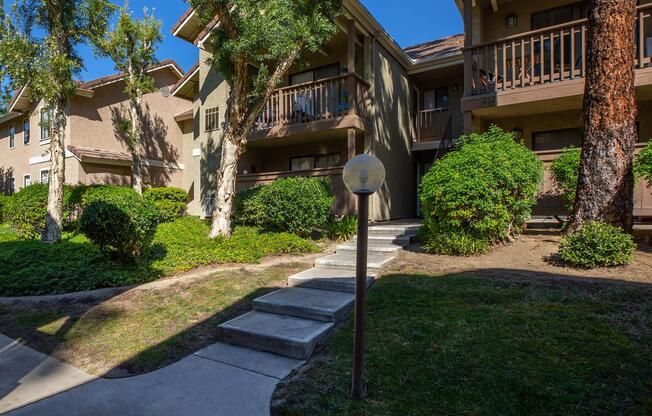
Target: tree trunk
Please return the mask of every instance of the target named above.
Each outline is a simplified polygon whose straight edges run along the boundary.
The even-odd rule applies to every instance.
[[[228,130],[225,135],[222,147],[221,162],[218,170],[217,179],[217,191],[215,196],[212,223],[212,228],[209,237],[214,238],[220,235],[229,237],[231,234],[232,206],[236,192],[236,182],[238,161],[241,153],[240,146],[237,144],[243,141],[236,137]]]
[[[66,119],[64,111],[66,101],[59,99],[52,108],[51,133],[50,151],[51,165],[49,176],[48,197],[46,220],[45,228],[42,234],[41,242],[52,243],[60,242],[63,225],[63,199],[65,176],[65,154],[64,139],[66,123]]]
[[[584,102],[584,136],[575,206],[568,231],[572,233],[580,229],[584,223],[599,220],[621,227],[630,232],[633,224],[633,196],[634,186],[633,167],[635,144],[637,140],[636,120],[637,116],[637,106],[634,87],[634,69],[636,0],[592,0],[587,41],[587,69]]]
[[[142,195],[143,191],[142,166],[142,152],[141,137],[142,131],[140,123],[140,112],[141,98],[135,98],[130,101],[131,134],[131,142],[132,164],[133,188],[137,193]]]

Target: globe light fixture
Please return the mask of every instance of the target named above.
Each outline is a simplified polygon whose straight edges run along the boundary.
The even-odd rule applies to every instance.
[[[361,154],[351,159],[345,166],[343,172],[343,179],[347,188],[358,197],[358,223],[356,265],[354,344],[352,380],[352,398],[361,400],[364,396],[363,370],[364,352],[364,330],[367,277],[368,223],[369,196],[376,192],[383,184],[385,180],[385,169],[381,161],[373,155]]]

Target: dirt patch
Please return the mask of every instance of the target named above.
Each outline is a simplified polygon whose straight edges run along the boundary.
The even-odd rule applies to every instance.
[[[564,266],[556,258],[561,236],[551,236],[527,235],[521,237],[514,243],[497,247],[483,255],[471,257],[462,257],[431,255],[424,252],[418,244],[407,247],[389,267],[383,271],[383,275],[396,274],[433,274],[438,275],[473,271],[476,274],[492,277],[530,278],[545,277],[549,279],[557,276],[562,279],[575,278],[579,281],[588,281],[596,279],[604,279],[652,284],[652,246],[639,242],[639,249],[635,254],[635,260],[628,266],[613,268],[602,268],[590,270],[582,270]]]

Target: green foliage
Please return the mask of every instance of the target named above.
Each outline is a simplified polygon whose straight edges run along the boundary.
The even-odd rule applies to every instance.
[[[529,217],[535,203],[543,172],[543,165],[531,151],[521,144],[514,141],[512,133],[507,133],[492,125],[487,133],[464,136],[460,146],[435,163],[431,170],[425,175],[420,184],[420,199],[425,218],[425,233],[426,246],[436,253],[468,255],[485,251],[493,244],[498,243],[518,235]]]
[[[633,238],[621,229],[605,223],[596,221],[585,224],[580,230],[573,234],[564,238],[560,244],[559,255],[564,262],[572,266],[580,268],[613,267],[625,265],[633,260],[633,253],[636,248]]]
[[[645,147],[639,155],[637,161],[637,169],[639,174],[646,179],[652,185],[652,140],[647,142]]]
[[[162,187],[160,188],[151,188],[145,189],[143,196],[155,206],[159,214],[159,223],[168,222],[185,215],[187,204],[187,192],[180,188],[168,187]]]
[[[554,181],[557,186],[561,191],[567,203],[567,209],[572,212],[576,195],[578,182],[581,152],[580,149],[572,148],[565,148],[560,156],[552,162],[551,169]]]
[[[0,224],[1,224],[5,221],[4,214],[6,207],[9,202],[11,197],[3,195],[0,194]]]
[[[27,240],[19,240],[17,235],[10,228],[0,225],[0,296],[12,296],[59,293],[138,284],[204,266],[227,263],[258,263],[264,256],[276,254],[297,254],[318,252],[320,248],[310,241],[287,233],[264,233],[248,227],[236,227],[231,238],[208,239],[209,224],[194,217],[185,217],[158,226],[153,242],[148,250],[132,262],[125,262],[112,256],[106,256],[97,245],[93,244],[83,234],[65,232],[61,243],[53,245]]]
[[[6,218],[21,238],[30,239],[39,239],[45,226],[48,192],[47,185],[43,184],[35,184],[22,189],[10,198],[5,209]]]
[[[140,256],[143,251],[150,246],[156,231],[158,213],[152,204],[134,191],[128,188],[110,187],[100,187],[91,192],[87,192],[84,197],[84,209],[80,219],[80,229],[90,240],[100,246],[103,251],[114,249],[118,256],[131,258]]]
[[[234,215],[235,223],[259,227],[269,230],[278,231],[285,231],[306,237],[310,235],[317,228],[325,227],[328,223],[330,211],[334,198],[330,189],[330,183],[321,179],[297,177],[295,178],[279,178],[270,184],[242,192],[236,199],[236,211]]]
[[[357,216],[350,215],[346,215],[340,218],[335,217],[331,219],[330,223],[328,225],[328,233],[330,238],[339,241],[347,241],[353,238],[357,233],[358,225],[358,221]]]

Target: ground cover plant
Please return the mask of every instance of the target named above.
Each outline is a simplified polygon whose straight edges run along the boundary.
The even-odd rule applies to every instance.
[[[258,270],[232,270],[219,272],[209,277],[188,282],[177,282],[162,288],[130,291],[99,300],[72,302],[41,301],[38,305],[15,303],[11,306],[0,307],[0,332],[17,339],[32,347],[94,374],[115,377],[137,374],[154,370],[178,360],[206,346],[218,341],[216,327],[221,323],[243,313],[250,308],[252,300],[285,284],[288,276],[308,266],[300,264],[289,264]]]
[[[561,242],[559,252],[560,259],[571,266],[583,268],[612,267],[626,265],[632,261],[636,245],[632,237],[619,228],[602,222],[591,222],[586,224],[578,231],[565,237]]]
[[[346,215],[342,217],[334,217],[328,225],[328,233],[330,238],[337,241],[346,241],[352,239],[357,234],[358,228],[358,221],[357,216],[351,215]]]
[[[383,276],[368,294],[365,355],[367,396],[362,402],[350,400],[353,325],[351,321],[336,332],[325,352],[313,359],[313,365],[288,381],[276,394],[274,415],[532,415],[648,415],[651,409],[652,349],[652,288],[648,285],[593,280],[590,284],[571,281],[571,276],[545,274],[535,271],[527,274],[514,270],[513,278],[506,278],[505,270],[495,272],[490,279],[479,270],[445,275],[401,274]]]
[[[535,204],[543,172],[543,166],[534,153],[521,144],[514,141],[513,134],[505,132],[493,125],[487,132],[463,137],[460,146],[437,161],[423,178],[420,185],[420,199],[425,218],[425,225],[422,235],[426,248],[431,252],[441,254],[470,255],[484,252],[495,244],[512,239],[520,233]]]
[[[193,217],[185,217],[172,222],[159,225],[150,247],[137,261],[125,262],[106,255],[79,232],[65,232],[61,244],[45,245],[33,240],[21,240],[8,226],[0,226],[0,296],[11,296],[60,293],[143,283],[203,266],[228,263],[257,263],[266,255],[311,253],[319,251],[319,247],[313,242],[288,233],[270,233],[247,227],[236,227],[232,238],[219,238],[212,240],[207,237],[209,226],[206,222]]]

